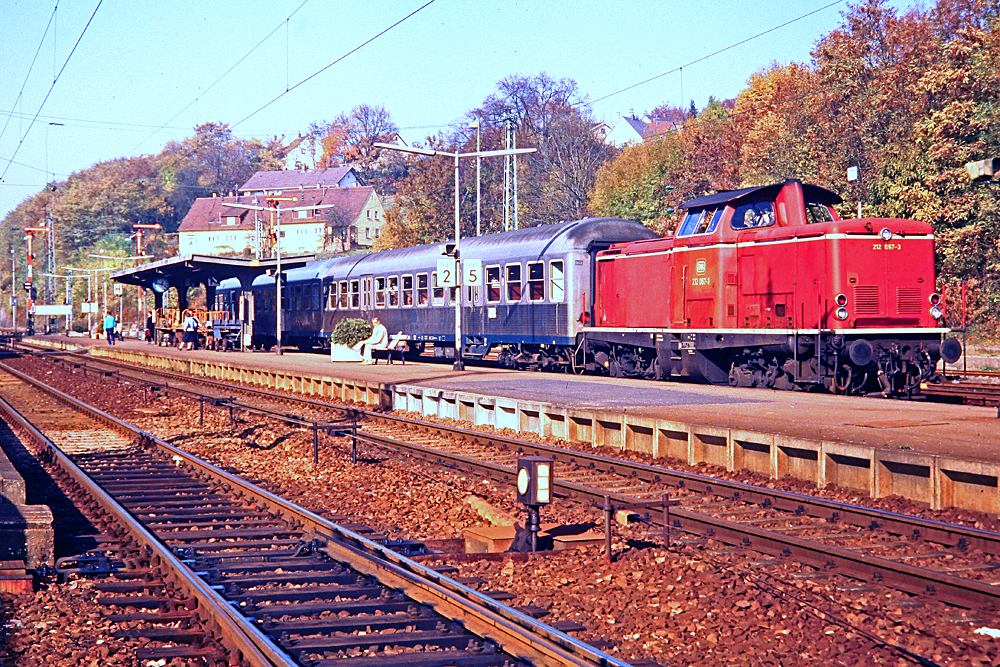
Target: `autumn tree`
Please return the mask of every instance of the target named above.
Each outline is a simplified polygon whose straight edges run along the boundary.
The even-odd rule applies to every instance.
[[[399,130],[389,112],[384,107],[361,104],[347,113],[341,113],[331,121],[310,124],[310,135],[318,140],[322,148],[320,163],[323,167],[346,165],[354,166],[366,183],[373,186],[381,194],[392,194],[395,190],[395,182],[402,174],[403,159],[398,155],[376,149],[375,142],[392,143]]]
[[[652,137],[645,141],[626,146],[616,158],[607,162],[598,170],[591,194],[591,208],[599,215],[635,220],[665,234],[672,213],[670,209],[678,203],[671,195],[674,188],[670,175],[682,169],[684,159],[679,134],[672,132]]]

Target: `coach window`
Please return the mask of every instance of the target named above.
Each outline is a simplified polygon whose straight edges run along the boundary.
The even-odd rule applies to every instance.
[[[311,309],[315,311],[321,310],[321,284],[319,282],[312,284],[312,290]]]
[[[486,267],[485,278],[487,288],[486,293],[487,302],[492,303],[499,303],[502,299],[501,271],[500,266]]]
[[[393,307],[397,307],[399,304],[399,297],[398,282],[399,280],[397,276],[388,277],[388,306]]]
[[[375,308],[383,308],[386,304],[386,278],[382,277],[377,277],[375,280]]]
[[[468,304],[473,306],[478,305],[480,297],[480,286],[467,286],[466,299]]]
[[[540,301],[544,300],[544,262],[536,262],[527,264],[528,272],[528,279],[527,283],[528,291],[528,297],[530,301]]]
[[[355,309],[360,308],[360,284],[358,280],[352,280],[350,283],[350,287],[351,307]]]
[[[417,280],[417,306],[424,306],[428,304],[428,274],[419,274],[416,276]]]
[[[445,292],[444,287],[438,284],[438,275],[436,271],[431,274],[433,283],[432,306],[442,306],[445,304],[445,300],[444,296]]]
[[[408,275],[402,277],[402,306],[412,306],[414,302],[413,289],[413,277]]]
[[[350,295],[347,281],[341,281],[339,285],[339,304],[341,308],[348,308],[350,305]]]
[[[333,310],[336,305],[336,282],[331,282],[323,285],[324,295],[324,310]]]
[[[291,290],[282,290],[281,295],[281,310],[285,311],[289,310],[289,306],[290,294]]]
[[[563,260],[555,260],[550,262],[549,267],[549,298],[552,303],[561,303],[564,298],[565,282]]]
[[[507,301],[513,302],[520,301],[522,294],[522,289],[521,266],[517,264],[506,265]]]
[[[730,226],[735,230],[741,230],[762,227],[767,227],[775,225],[775,218],[772,202],[767,201],[763,202],[749,202],[736,207],[730,222]]]

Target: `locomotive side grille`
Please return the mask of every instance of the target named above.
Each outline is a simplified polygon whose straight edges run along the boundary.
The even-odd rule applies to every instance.
[[[897,312],[900,314],[919,314],[921,311],[921,295],[920,288],[906,287],[897,287]]]
[[[859,314],[879,314],[880,310],[879,297],[879,290],[878,286],[854,286],[854,293],[855,312]]]

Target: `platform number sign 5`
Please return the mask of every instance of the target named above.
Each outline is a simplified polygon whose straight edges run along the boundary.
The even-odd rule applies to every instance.
[[[482,259],[470,258],[462,259],[462,281],[465,286],[479,286],[483,284],[483,270]]]
[[[437,260],[437,285],[441,287],[458,287],[457,261],[452,257],[442,257]]]

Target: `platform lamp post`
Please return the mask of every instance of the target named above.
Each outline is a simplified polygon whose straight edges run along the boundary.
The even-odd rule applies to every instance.
[[[282,325],[282,307],[281,262],[280,211],[316,210],[334,208],[336,204],[280,208],[280,202],[285,201],[298,202],[298,197],[288,197],[272,195],[265,196],[268,206],[251,205],[226,202],[222,202],[222,206],[260,211],[267,210],[271,211],[275,236],[276,273],[275,277],[276,289],[276,342],[275,355],[282,355],[281,341]]]
[[[26,331],[27,335],[34,335],[34,323],[33,319],[34,313],[34,300],[35,296],[33,284],[33,242],[34,234],[39,233],[48,233],[49,227],[24,227],[26,234],[25,239],[27,243],[26,256],[26,279],[24,287],[27,294],[26,301]]]
[[[141,257],[143,256],[142,247],[142,242],[143,230],[159,230],[163,228],[159,223],[151,224],[135,223],[132,226],[135,231],[136,243],[136,254]],[[142,286],[138,284],[137,289],[137,324],[141,329],[143,326],[143,315],[145,303],[144,300],[144,294]]]
[[[461,326],[462,316],[461,304],[462,300],[462,293],[460,246],[460,159],[470,157],[480,158],[485,157],[514,155],[537,152],[537,148],[513,149],[486,151],[477,151],[469,153],[450,152],[375,142],[374,147],[427,156],[439,156],[452,158],[454,162],[454,210],[455,241],[453,251],[445,254],[453,254],[455,262],[455,268],[452,273],[454,277],[454,284],[441,284],[442,287],[456,287],[455,312],[455,353],[454,370],[464,370],[464,364],[462,360],[463,346],[462,330]]]

